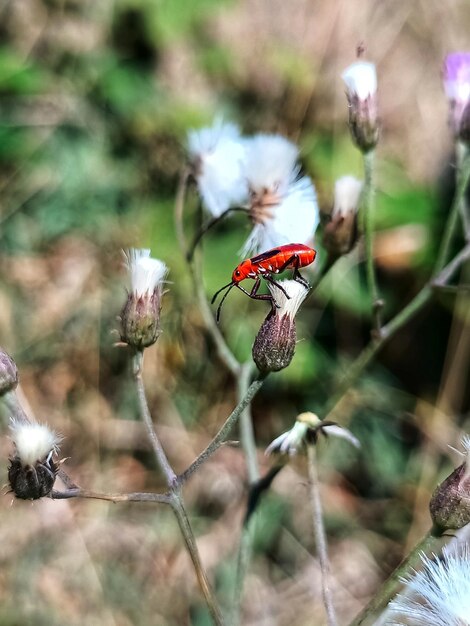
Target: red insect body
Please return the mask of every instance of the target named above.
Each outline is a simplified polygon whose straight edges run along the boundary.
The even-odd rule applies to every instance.
[[[299,268],[310,265],[316,257],[316,251],[303,244],[287,244],[270,250],[242,262],[233,271],[231,283],[226,285],[216,292],[212,299],[212,304],[220,292],[227,288],[227,291],[223,297],[217,310],[217,320],[219,319],[221,307],[231,288],[235,286],[254,299],[270,300],[273,306],[277,306],[272,295],[258,293],[261,277],[277,287],[289,298],[283,287],[272,278],[272,274],[276,274],[288,269],[294,269],[293,278],[302,284],[308,289],[308,284],[299,273]],[[239,283],[247,278],[253,278],[255,282],[251,292],[246,291]]]

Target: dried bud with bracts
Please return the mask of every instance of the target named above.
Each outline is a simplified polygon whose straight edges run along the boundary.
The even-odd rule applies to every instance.
[[[126,302],[121,313],[121,341],[138,350],[141,350],[155,343],[161,331],[159,324],[164,280],[168,271],[166,265],[161,261],[150,257],[150,249],[131,249],[125,253],[126,263],[130,278],[130,291]]]
[[[335,182],[335,194],[333,210],[330,215],[330,221],[325,225],[323,236],[323,243],[331,259],[334,260],[351,251],[357,240],[358,233],[357,224],[357,218],[363,182],[352,176],[343,176]]]
[[[349,66],[342,74],[342,78],[346,85],[346,92],[349,109],[349,126],[354,143],[364,153],[373,149],[377,144],[379,133],[377,98],[377,78],[375,64],[367,62],[359,61]]]
[[[18,372],[16,364],[12,358],[4,351],[0,347],[0,396],[1,396],[15,389],[18,383]]]
[[[44,424],[11,420],[11,437],[15,449],[8,472],[8,477],[11,488],[17,498],[34,500],[49,495],[53,487],[60,464],[54,458],[58,452],[58,448],[61,438]]]
[[[459,529],[470,522],[470,436],[466,435],[462,439],[462,445],[464,449],[465,461],[458,467],[435,489],[430,502],[430,512],[434,524],[439,530],[444,531],[450,529]]]
[[[318,416],[310,412],[305,412],[298,416],[294,425],[291,429],[273,440],[271,444],[266,448],[265,454],[269,455],[275,453],[292,456],[301,453],[305,453],[308,445],[315,445],[320,435],[325,437],[332,436],[344,439],[348,441],[356,447],[361,447],[358,439],[348,430],[330,421],[321,421]]]
[[[295,280],[285,280],[267,284],[273,299],[273,307],[261,326],[254,343],[252,350],[252,356],[260,372],[265,373],[282,370],[289,365],[294,355],[296,342],[296,334],[295,315],[308,294],[308,289],[305,284]]]
[[[462,52],[450,54],[445,59],[443,76],[445,92],[449,102],[449,123],[455,137],[468,144],[470,143],[470,52]]]

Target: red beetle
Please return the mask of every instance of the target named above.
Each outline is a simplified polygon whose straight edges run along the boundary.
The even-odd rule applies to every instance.
[[[293,269],[293,279],[301,283],[308,289],[310,284],[299,274],[299,268],[310,265],[316,257],[316,251],[303,244],[286,244],[269,250],[249,259],[243,261],[233,270],[232,281],[217,291],[212,298],[211,303],[215,301],[217,297],[223,290],[227,289],[218,307],[216,316],[218,322],[222,305],[230,290],[235,286],[253,299],[269,300],[277,307],[274,298],[269,294],[257,294],[261,281],[261,277],[278,288],[289,298],[289,296],[281,285],[273,279],[272,274],[276,274],[288,269]],[[250,293],[241,286],[240,282],[247,278],[256,280]]]

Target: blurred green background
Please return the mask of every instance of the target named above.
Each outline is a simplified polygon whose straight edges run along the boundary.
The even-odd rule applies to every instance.
[[[139,421],[126,351],[115,347],[117,318],[126,294],[121,249],[127,246],[148,247],[171,268],[164,302],[161,339],[146,355],[146,381],[154,419],[175,469],[183,470],[214,434],[235,403],[235,383],[219,362],[203,324],[174,232],[173,203],[179,174],[184,164],[187,129],[211,123],[217,113],[238,123],[245,133],[280,132],[300,145],[303,168],[315,181],[322,210],[332,208],[334,178],[348,173],[362,177],[361,158],[349,141],[342,70],[355,59],[356,46],[365,44],[367,58],[377,64],[382,131],[378,155],[376,263],[388,318],[401,309],[429,277],[453,192],[454,159],[440,74],[444,54],[469,47],[469,1],[280,0],[100,0],[11,0],[0,3],[0,344],[17,360],[27,411],[63,433],[67,470],[80,484],[97,490],[132,491],[162,488]],[[363,443],[361,453],[331,442],[321,448],[323,492],[332,561],[334,595],[342,623],[347,622],[400,557],[429,527],[427,504],[431,491],[457,461],[448,450],[468,427],[469,297],[444,291],[390,343],[345,399],[339,417]],[[205,625],[210,623],[174,520],[166,509],[90,502],[14,502],[6,495],[1,501],[0,624]],[[369,304],[359,250],[338,262],[316,295],[305,303],[298,317],[299,342],[292,366],[268,380],[252,406],[263,472],[271,465],[261,452],[303,410],[321,411],[348,365],[369,339]],[[311,529],[303,462],[299,459],[280,474],[259,510],[254,556],[244,604],[244,624],[321,625],[320,581]],[[247,478],[242,452],[227,447],[193,478],[185,490],[203,556],[223,604],[230,598],[238,539],[246,502]],[[204,240],[204,282],[209,296],[228,280],[250,225],[237,215],[213,230]],[[253,339],[266,312],[264,305],[232,292],[223,309],[222,329],[237,357],[249,359]],[[194,228],[197,199],[193,189],[187,201],[187,232]],[[5,424],[2,444],[4,480],[11,446]]]

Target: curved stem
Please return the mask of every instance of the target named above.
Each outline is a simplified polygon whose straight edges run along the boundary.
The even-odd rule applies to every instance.
[[[178,483],[180,484],[187,480],[204,462],[208,460],[213,453],[224,443],[227,437],[237,421],[245,407],[249,404],[261,387],[267,375],[261,375],[252,382],[245,395],[232,412],[222,426],[216,435],[205,449],[193,462],[185,471],[178,476]]]
[[[240,434],[242,446],[244,451],[247,464],[248,480],[250,486],[258,480],[260,475],[257,455],[257,451],[252,419],[251,406],[249,403],[242,412],[240,418]],[[240,369],[240,374],[237,380],[237,400],[240,404],[248,391],[251,374],[254,366],[251,360],[244,363]]]
[[[172,493],[171,504],[176,517],[188,551],[190,555],[198,580],[200,586],[203,593],[212,618],[216,626],[223,626],[224,622],[221,613],[210,586],[208,579],[201,561],[195,538],[184,506],[181,497],[178,492]]]
[[[402,584],[401,579],[415,570],[420,565],[422,553],[428,554],[432,552],[439,552],[442,542],[442,535],[432,528],[399,565],[393,572],[370,602],[356,618],[351,622],[350,626],[373,626],[376,622],[379,613],[382,612],[388,603],[396,594]]]
[[[310,496],[312,511],[312,517],[316,546],[322,577],[322,590],[323,600],[327,616],[327,622],[328,626],[337,626],[336,616],[332,600],[329,582],[330,575],[326,536],[323,521],[322,505],[321,504],[315,445],[308,445],[308,469]]]
[[[64,491],[53,490],[51,493],[51,499],[62,499],[79,498],[96,499],[115,502],[149,502],[167,504],[171,504],[171,498],[169,494],[142,492],[138,492],[119,494],[94,492],[86,489],[77,488]]]
[[[373,321],[375,334],[380,337],[381,329],[381,311],[384,302],[380,299],[376,279],[373,251],[373,213],[375,189],[374,186],[374,170],[375,150],[370,150],[363,155],[364,163],[364,187],[363,191],[361,212],[362,230],[364,235],[366,262],[367,283],[372,305]]]
[[[163,448],[155,430],[148,406],[145,390],[142,378],[142,374],[143,352],[140,351],[135,354],[133,361],[134,371],[134,377],[136,384],[140,413],[143,421],[146,427],[149,438],[152,445],[157,463],[166,479],[167,485],[171,488],[176,482],[176,475],[169,463]]]

